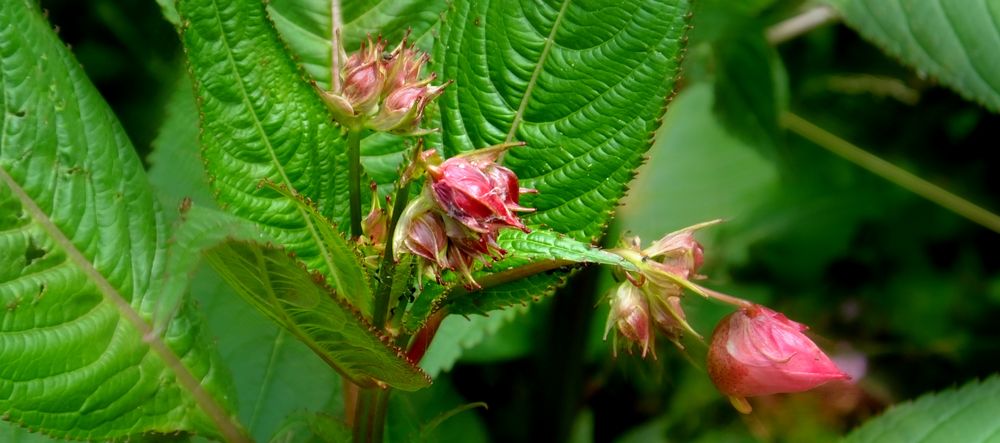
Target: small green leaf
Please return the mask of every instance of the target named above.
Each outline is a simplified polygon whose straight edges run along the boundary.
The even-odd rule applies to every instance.
[[[891,55],[917,70],[920,74],[933,76],[969,100],[977,102],[994,112],[1000,112],[1000,57],[995,56],[1000,43],[1000,4],[994,1],[940,0],[824,0],[836,8],[843,16],[847,24]]]
[[[284,250],[248,242],[230,241],[206,250],[206,258],[216,271],[246,300],[301,340],[331,366],[357,385],[371,387],[384,383],[395,388],[410,391],[428,386],[431,380],[403,355],[402,351],[389,344],[389,338],[376,336],[377,332],[349,305],[331,290],[318,281]]]
[[[593,263],[614,266],[631,271],[636,271],[635,266],[617,255],[553,231],[542,229],[535,229],[528,233],[512,229],[508,229],[501,232],[497,241],[501,248],[506,249],[512,258],[532,261],[543,260],[560,260],[578,263]]]
[[[184,276],[169,280],[163,287],[169,299],[172,293],[180,290],[197,263],[198,251],[204,251],[204,258],[216,271],[244,300],[299,339],[329,365],[359,386],[374,386],[381,382],[403,390],[416,390],[429,384],[429,378],[403,356],[401,350],[389,344],[389,339],[378,334],[359,312],[332,289],[324,284],[325,278],[320,274],[308,271],[304,264],[296,260],[285,250],[259,243],[273,241],[252,223],[223,212],[194,206],[184,214],[184,221],[175,231],[172,251],[178,259],[170,261],[167,266],[172,275]]]
[[[338,443],[351,441],[353,437],[352,430],[348,425],[338,418],[322,413],[312,413],[310,414],[297,414],[290,417],[276,434],[270,439],[270,443]]]
[[[994,376],[982,382],[973,381],[958,389],[948,390],[923,396],[915,401],[895,406],[881,416],[873,419],[844,438],[843,443],[865,443],[869,442],[888,443],[951,443],[955,442],[972,443],[993,443],[1000,442],[1000,389],[1000,377]]]
[[[232,373],[239,403],[240,418],[256,441],[263,442],[272,437],[288,416],[305,411],[323,411],[334,414],[343,414],[342,378],[305,345],[243,300],[204,263],[203,270],[198,273],[192,283],[191,291],[208,320],[208,328],[215,340],[225,363]]]
[[[361,263],[361,258],[358,252],[328,220],[316,211],[315,207],[300,196],[281,186],[276,186],[272,183],[267,183],[266,186],[274,190],[297,204],[307,215],[324,243],[324,252],[330,255],[324,260],[332,265],[332,272],[334,280],[334,286],[340,295],[344,297],[367,317],[371,315],[373,299],[373,294],[366,274]]]
[[[178,215],[178,209],[185,198],[189,198],[196,204],[207,207],[215,205],[205,172],[198,144],[198,116],[193,88],[186,74],[179,78],[167,102],[164,120],[152,144],[153,150],[146,159],[150,165],[148,172],[149,179],[156,190],[168,221],[173,221]]]
[[[554,290],[554,285],[562,281],[565,274],[553,270],[578,263],[589,263],[609,265],[632,271],[636,270],[635,266],[615,254],[603,250],[565,235],[545,229],[535,229],[528,233],[512,229],[506,229],[500,233],[497,241],[500,247],[508,251],[508,257],[475,274],[476,281],[486,283],[506,274],[512,274],[510,280],[471,293],[465,290],[447,291],[435,284],[429,282],[408,313],[404,323],[409,330],[419,327],[428,315],[446,306],[449,313],[462,315],[477,314],[485,315],[488,311],[538,300],[541,296],[551,294]],[[448,282],[455,285],[454,276],[449,276]]]
[[[33,0],[0,1],[0,127],[4,128],[0,148],[0,307],[0,417],[56,437],[86,440],[121,440],[147,433],[193,433],[242,441],[241,427],[232,419],[232,386],[190,303],[182,302],[162,335],[154,334],[149,323],[160,294],[154,289],[165,272],[166,227],[138,158],[119,123],[63,43],[59,41]]]

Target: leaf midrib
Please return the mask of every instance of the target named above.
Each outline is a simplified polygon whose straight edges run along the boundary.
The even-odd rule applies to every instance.
[[[249,110],[255,126],[263,141],[271,158],[273,164],[279,173],[283,184],[289,189],[295,189],[278,159],[274,149],[250,101],[246,86],[242,77],[238,72],[233,56],[233,52],[227,36],[219,10],[218,0],[213,0],[214,11],[216,20],[219,25],[221,40],[225,46],[227,59],[231,68],[234,73],[241,92],[241,98],[244,104]],[[309,216],[300,206],[296,208],[302,218],[314,243],[320,251],[320,254],[326,265],[329,275],[335,275],[335,271],[332,258]]]
[[[234,442],[243,442],[248,441],[218,403],[206,392],[199,382],[178,357],[152,328],[118,291],[96,268],[89,260],[13,178],[1,164],[0,167],[0,179],[20,202],[23,208],[66,253],[68,257],[100,291],[106,301],[110,302],[119,312],[142,336],[144,341],[160,358],[168,369],[173,372],[181,386],[188,390],[197,404],[208,416],[227,440]]]
[[[555,39],[555,36],[561,24],[562,19],[572,0],[564,0],[546,40],[539,58],[530,78],[524,94],[516,112],[509,131],[505,141],[512,142],[520,124],[523,120],[523,116],[536,84],[539,76],[543,68]]]

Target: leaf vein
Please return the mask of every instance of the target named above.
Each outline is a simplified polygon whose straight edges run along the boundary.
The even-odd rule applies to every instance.
[[[507,143],[513,140],[528,104],[538,79],[555,39],[555,36],[560,26],[571,0],[563,0],[562,6],[553,23],[552,28],[540,54],[539,59],[531,76],[520,104],[516,112],[506,139]]]

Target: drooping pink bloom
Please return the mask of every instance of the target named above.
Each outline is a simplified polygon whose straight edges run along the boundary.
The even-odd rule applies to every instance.
[[[806,391],[833,380],[842,380],[851,378],[842,371],[803,333],[808,327],[788,319],[782,314],[759,305],[753,305],[723,318],[715,329],[709,349],[707,367],[710,378],[720,391],[734,399],[734,405],[745,397]]]

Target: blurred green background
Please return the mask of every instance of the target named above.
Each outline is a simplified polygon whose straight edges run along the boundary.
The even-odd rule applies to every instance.
[[[430,371],[442,373],[434,391],[407,398],[416,410],[422,402],[487,402],[490,408],[466,412],[442,426],[440,434],[503,441],[702,441],[824,441],[834,439],[893,403],[997,372],[1000,367],[1000,254],[1000,236],[836,156],[778,125],[781,112],[792,112],[889,161],[992,210],[1000,210],[1000,170],[989,154],[1000,139],[1000,119],[889,57],[840,23],[825,25],[779,45],[768,43],[766,29],[802,10],[801,0],[700,0],[696,5],[681,90],[671,103],[655,144],[605,242],[611,246],[624,231],[649,241],[678,228],[718,217],[728,221],[701,234],[706,246],[705,286],[763,303],[811,326],[818,343],[833,355],[864,363],[867,370],[854,386],[755,400],[755,413],[742,417],[714,390],[703,369],[704,345],[690,339],[683,354],[661,339],[654,360],[620,353],[616,360],[602,337],[607,308],[602,298],[613,281],[601,268],[580,271],[556,296],[534,306],[470,320],[449,317],[424,363]],[[144,159],[165,118],[165,103],[185,70],[177,38],[155,2],[44,0],[42,6],[119,117]],[[728,308],[689,296],[684,304],[693,325],[707,337]]]

